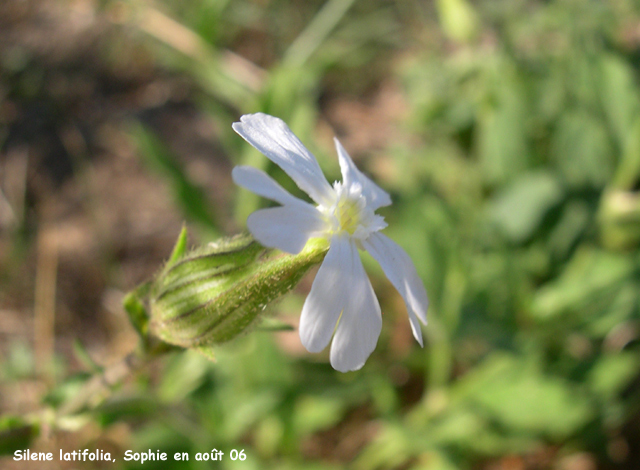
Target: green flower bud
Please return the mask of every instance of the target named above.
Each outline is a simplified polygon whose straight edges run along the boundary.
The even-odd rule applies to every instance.
[[[174,252],[168,263],[151,283],[146,294],[146,304],[149,314],[149,328],[152,333],[167,343],[187,348],[195,348],[207,355],[210,346],[228,341],[238,336],[258,320],[268,304],[294,287],[311,267],[322,262],[328,249],[328,243],[321,239],[310,240],[304,250],[296,255],[285,254],[276,250],[264,248],[248,235],[242,235],[200,248],[185,254]]]

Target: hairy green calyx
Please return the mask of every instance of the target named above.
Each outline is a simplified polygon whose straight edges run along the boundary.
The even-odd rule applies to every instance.
[[[139,332],[149,332],[169,344],[187,348],[194,348],[211,358],[210,347],[230,340],[238,336],[263,316],[261,314],[268,304],[293,288],[311,267],[322,262],[328,249],[327,241],[319,239],[310,240],[302,252],[296,255],[291,255],[263,247],[247,234],[224,240],[187,252],[185,247],[186,233],[182,233],[169,261],[154,279],[145,285],[145,289],[133,291],[143,295],[144,299],[136,299],[135,308],[128,306],[126,311],[137,316],[131,318]],[[140,305],[147,311],[148,323],[140,328]],[[131,293],[128,298],[131,305]]]

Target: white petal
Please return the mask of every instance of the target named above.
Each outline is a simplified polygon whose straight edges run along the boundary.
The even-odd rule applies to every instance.
[[[266,173],[253,167],[247,166],[237,166],[232,171],[232,177],[234,182],[238,185],[256,194],[284,205],[306,204],[312,207],[311,205],[291,195]]]
[[[331,239],[330,248],[317,274],[303,307],[300,320],[299,332],[302,344],[309,352],[318,352],[324,349],[329,342],[341,313],[348,303],[351,292],[351,246],[347,237],[336,236]]]
[[[426,291],[413,263],[405,251],[389,238],[379,232],[375,232],[362,242],[364,247],[380,265],[388,278],[404,299],[407,308],[414,337],[423,346],[422,335],[418,318],[426,325],[426,313],[428,306],[428,300]]]
[[[360,369],[375,348],[382,326],[382,321],[380,307],[370,282],[363,268],[355,243],[350,240],[348,257],[341,261],[349,277],[344,282],[348,284],[348,297],[338,324],[336,333],[332,343],[330,358],[332,366],[337,370],[344,372]]]
[[[259,210],[251,214],[247,220],[247,227],[252,234],[262,245],[278,249],[293,254],[299,253],[305,245],[308,239],[324,229],[326,223],[321,213],[312,206],[288,205],[286,206],[269,208]]]
[[[384,191],[358,169],[346,151],[337,138],[333,138],[335,143],[339,159],[339,162],[343,178],[343,184],[347,187],[355,183],[362,185],[362,194],[367,200],[367,204],[374,211],[380,207],[388,206],[392,202],[389,194]]]
[[[241,122],[233,123],[233,129],[248,142],[280,167],[294,180],[297,185],[319,204],[329,205],[332,199],[333,190],[324,176],[315,158],[304,146],[291,130],[281,119],[261,113],[241,116]]]

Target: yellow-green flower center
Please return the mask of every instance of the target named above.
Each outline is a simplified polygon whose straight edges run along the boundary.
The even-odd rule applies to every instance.
[[[335,211],[341,230],[347,231],[352,236],[360,223],[361,208],[358,203],[358,201],[350,198],[341,198],[337,205]]]

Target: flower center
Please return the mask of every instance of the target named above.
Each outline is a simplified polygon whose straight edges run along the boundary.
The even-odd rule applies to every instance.
[[[346,231],[352,236],[360,223],[362,206],[359,203],[359,199],[354,199],[347,197],[342,197],[338,202],[335,210],[335,214],[339,223],[340,229]]]
[[[335,196],[336,198],[331,206],[325,206],[321,205],[317,208],[325,215],[328,225],[325,234],[328,238],[337,233],[346,232],[351,237],[358,240],[364,240],[372,233],[381,230],[387,226],[382,217],[375,214],[371,207],[367,206],[367,200],[362,194],[362,186],[353,184],[347,187],[343,186],[341,182],[334,183]]]

